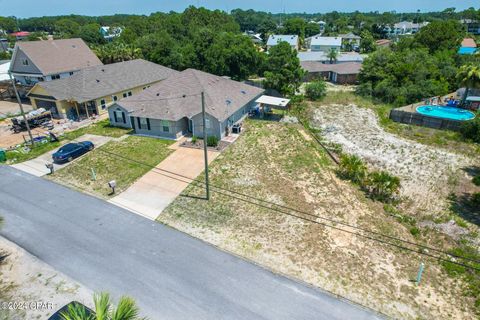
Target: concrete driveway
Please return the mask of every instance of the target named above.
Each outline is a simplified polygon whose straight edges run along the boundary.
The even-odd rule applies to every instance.
[[[125,191],[109,201],[114,204],[153,220],[155,220],[159,215],[189,184],[189,179],[182,178],[166,172],[167,171],[180,174],[194,180],[204,169],[204,157],[203,150],[183,147],[178,147],[178,142],[170,147],[176,150],[158,165],[155,167],[164,171],[152,170],[142,177]],[[219,154],[220,152],[208,151],[208,162],[213,161]]]
[[[43,176],[49,173],[49,169],[46,168],[45,163],[52,163],[52,154],[58,150],[58,147],[36,158],[17,164],[11,166],[15,168],[39,177]],[[78,142],[85,141],[90,141],[94,143],[95,147],[101,146],[114,138],[103,136],[94,135],[86,134],[76,139]],[[61,164],[54,164],[54,169],[57,170],[67,166],[76,161],[75,160],[73,162]],[[82,156],[77,159],[84,157]]]

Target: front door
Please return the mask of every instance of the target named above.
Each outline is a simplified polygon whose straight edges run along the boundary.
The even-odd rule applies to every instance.
[[[191,133],[193,132],[193,121],[192,119],[188,119],[188,132]]]

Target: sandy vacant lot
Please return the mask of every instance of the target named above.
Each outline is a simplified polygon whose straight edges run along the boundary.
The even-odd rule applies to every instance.
[[[0,264],[0,303],[14,302],[19,303],[27,302],[27,308],[21,308],[21,310],[11,310],[0,307],[0,320],[17,320],[46,319],[63,306],[68,303],[75,300],[81,302],[92,308],[92,292],[66,276],[60,273],[16,245],[0,236],[0,252],[9,254],[4,264]],[[30,303],[34,302],[33,307]]]
[[[401,195],[412,199],[414,212],[423,212],[431,214],[439,213],[447,207],[445,199],[453,189],[458,176],[466,173],[460,170],[474,165],[474,160],[439,148],[425,145],[401,138],[385,131],[380,126],[373,110],[352,105],[338,105],[320,106],[314,110],[313,119],[313,124],[322,130],[322,134],[328,141],[340,144],[346,153],[359,155],[372,167],[385,170],[400,177],[402,181]]]
[[[211,164],[211,184],[239,192],[248,196],[232,195],[213,189],[211,201],[198,199],[205,190],[190,185],[160,216],[158,220],[229,251],[254,261],[274,271],[294,277],[399,319],[473,319],[472,299],[462,295],[462,282],[451,280],[437,263],[412,254],[328,227],[300,219],[307,215],[289,210],[274,211],[264,207],[274,204],[295,208],[311,214],[330,218],[412,241],[416,241],[407,228],[392,217],[385,214],[381,205],[366,199],[363,193],[346,181],[339,180],[335,174],[335,168],[315,141],[297,124],[249,120],[241,137]],[[413,280],[422,259],[428,266],[421,286],[416,286]],[[319,223],[325,221],[308,215]]]

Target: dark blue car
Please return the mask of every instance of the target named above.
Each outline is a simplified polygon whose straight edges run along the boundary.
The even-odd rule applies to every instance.
[[[89,151],[93,150],[94,146],[93,142],[87,141],[76,143],[69,143],[63,146],[56,152],[52,156],[54,163],[60,163],[69,162],[78,157],[84,154]]]

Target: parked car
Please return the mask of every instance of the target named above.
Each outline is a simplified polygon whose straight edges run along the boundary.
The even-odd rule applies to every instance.
[[[62,163],[69,162],[78,157],[84,154],[89,151],[93,150],[94,146],[93,142],[87,141],[76,143],[69,143],[65,145],[58,149],[52,156],[54,163]]]

